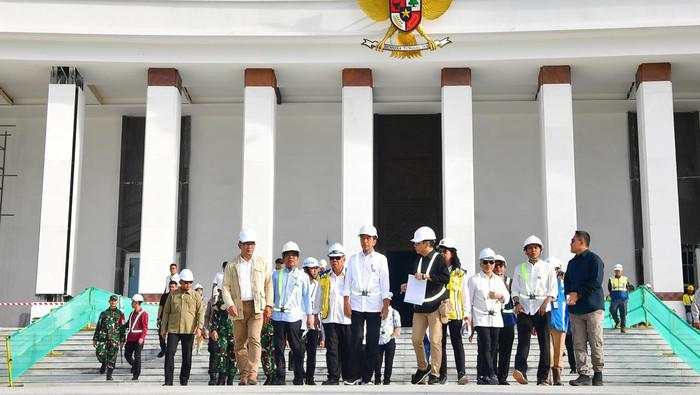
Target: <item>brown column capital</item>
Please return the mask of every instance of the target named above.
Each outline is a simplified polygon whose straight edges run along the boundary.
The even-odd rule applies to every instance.
[[[684,292],[654,292],[658,298],[662,300],[663,301],[682,301],[683,293]]]
[[[277,88],[277,82],[276,75],[274,70],[270,68],[249,68],[245,70],[244,77],[245,83],[245,87],[268,87]]]
[[[571,67],[568,65],[560,65],[556,66],[542,66],[540,69],[538,79],[538,86],[542,86],[544,84],[571,84]]]
[[[148,68],[148,86],[173,86],[181,90],[182,85],[182,81],[179,73],[177,69],[173,68]]]
[[[441,72],[441,87],[450,86],[471,86],[471,68],[443,68]]]
[[[644,82],[657,81],[671,81],[671,63],[644,63],[639,65],[636,74],[636,80],[637,84]]]
[[[373,81],[372,70],[368,68],[347,68],[342,70],[342,87],[373,87]]]
[[[155,303],[159,302],[162,294],[142,294],[142,295],[144,298],[144,302],[151,303]]]

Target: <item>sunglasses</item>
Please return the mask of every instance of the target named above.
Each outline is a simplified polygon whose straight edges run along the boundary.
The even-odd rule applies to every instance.
[[[191,284],[194,282],[190,281],[181,281],[181,283],[186,284]]]
[[[342,257],[329,257],[329,260],[332,261],[337,261],[341,260]]]
[[[480,264],[485,265],[495,265],[495,261],[491,260],[485,260],[480,262],[482,263]]]

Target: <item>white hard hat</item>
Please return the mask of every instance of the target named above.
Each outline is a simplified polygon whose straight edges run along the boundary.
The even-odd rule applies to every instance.
[[[199,283],[197,283],[194,287],[195,290],[199,289],[203,289],[204,287]]]
[[[440,241],[439,246],[442,247],[450,249],[456,249],[456,244],[453,239],[449,238],[450,237],[445,237]]]
[[[499,261],[502,262],[507,265],[507,261],[502,255],[498,254],[496,254],[494,258],[495,261]]]
[[[495,260],[496,254],[494,250],[490,248],[485,248],[480,251],[479,258],[480,261],[489,260]]]
[[[179,283],[180,279],[180,275],[179,274],[175,274],[170,276],[170,282],[174,282]]]
[[[543,244],[541,240],[541,239],[534,235],[530,235],[523,243],[523,249],[527,247],[529,245],[534,244],[538,245],[542,248],[543,248]]]
[[[336,242],[329,247],[328,252],[328,257],[338,257],[345,256],[345,250],[342,244]]]
[[[223,285],[223,280],[224,276],[223,273],[217,273],[214,278],[212,283],[218,285]]]
[[[563,265],[562,261],[555,257],[551,256],[547,258],[545,262],[550,265],[550,267],[553,269],[558,268],[562,269]]]
[[[327,260],[324,259],[320,259],[319,262],[319,266],[323,269],[324,269],[328,267],[328,263]]]
[[[136,294],[131,297],[132,301],[137,302],[143,302],[144,300],[143,296],[140,294]]]
[[[373,237],[378,237],[378,233],[376,227],[368,224],[369,225],[363,225],[360,229],[358,233],[358,236],[363,235],[365,235]]]
[[[256,235],[254,230],[252,229],[242,229],[239,234],[239,242],[242,243],[251,242],[255,242],[256,240]]]
[[[287,241],[282,247],[282,253],[284,254],[285,252],[294,251],[298,253],[300,253],[300,249],[296,242],[291,241]]]
[[[189,269],[183,269],[180,273],[179,275],[180,281],[189,282],[193,282],[194,278],[192,271]]]
[[[623,266],[620,264],[616,264],[613,269],[613,271],[623,271]]]
[[[313,257],[308,257],[303,261],[302,268],[317,268],[319,267],[319,263],[317,259]]]
[[[430,227],[426,226],[422,226],[417,229],[414,233],[414,237],[410,241],[414,243],[417,243],[428,240],[436,240],[436,236],[434,231]]]

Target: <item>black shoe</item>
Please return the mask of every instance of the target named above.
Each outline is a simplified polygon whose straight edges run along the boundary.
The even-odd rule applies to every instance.
[[[173,386],[173,383],[165,383],[161,386]]]
[[[165,356],[165,351],[161,351],[157,354],[157,358],[161,358]]]
[[[216,381],[216,385],[222,386],[226,384],[226,376],[223,374],[219,374],[219,375]]]
[[[488,378],[489,382],[489,385],[498,385],[499,383],[499,381],[497,377],[496,376],[492,376]]]
[[[487,378],[483,376],[479,376],[478,378],[477,376],[476,384],[479,385],[488,385],[489,383],[488,379]]]
[[[339,380],[335,380],[327,379],[329,380],[323,381],[321,385],[338,385],[340,384]]]
[[[594,372],[594,374],[592,380],[592,385],[595,386],[603,386],[603,377],[602,372]]]
[[[499,380],[498,384],[501,385],[510,385],[510,383],[506,380]]]
[[[304,379],[294,379],[293,381],[293,385],[298,386],[304,385]]]
[[[448,380],[446,375],[444,376],[440,375],[442,376],[439,376],[439,384],[443,385],[447,384],[447,380]]]
[[[106,381],[113,381],[113,377],[111,375],[107,375],[106,377]]]
[[[306,385],[316,385],[315,381],[312,377],[311,379],[306,379],[305,382]]]
[[[133,376],[131,380],[134,381],[138,381],[139,379],[139,377],[137,376]]]
[[[101,366],[99,370],[100,375],[101,374],[105,374],[106,368],[106,364],[101,364]]]
[[[226,376],[225,382],[227,386],[232,386],[234,381],[234,377],[232,376],[228,376],[227,378]],[[243,385],[247,385],[247,383]],[[240,386],[240,383],[239,384]]]
[[[428,380],[427,384],[430,385],[442,384],[440,383],[440,379],[439,377],[432,374],[430,374]]]
[[[391,381],[389,380],[384,380],[382,384],[385,385],[390,385],[391,383]]]
[[[271,385],[286,385],[286,381],[284,379],[277,377],[272,380]]]
[[[182,386],[186,386],[188,385],[188,381],[180,381],[180,385]]]
[[[430,374],[430,370],[428,369],[423,370],[419,369],[418,368],[416,372],[413,376],[412,374],[411,382],[412,384],[416,384],[423,383],[427,380]]]
[[[379,379],[375,379],[374,384],[375,385],[381,385],[381,380]]]
[[[587,375],[580,374],[578,378],[569,381],[570,386],[590,386],[592,383],[591,377]]]
[[[537,385],[545,386],[549,386],[552,384],[547,380],[539,380],[537,383]]]
[[[113,379],[112,375],[113,373],[113,369],[109,368],[108,368],[106,370],[106,380],[108,381],[112,381]]]
[[[218,379],[216,374],[214,373],[210,373],[209,375],[210,379],[208,383],[209,386],[213,386],[218,384],[217,383]]]
[[[576,374],[576,370],[575,368],[571,368],[570,370],[570,374]]]

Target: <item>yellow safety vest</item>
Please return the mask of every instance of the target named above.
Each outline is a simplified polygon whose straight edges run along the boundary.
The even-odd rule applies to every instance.
[[[321,305],[320,314],[322,319],[326,319],[328,316],[330,308],[330,293],[331,279],[330,281],[331,270],[329,270],[320,276],[319,284],[321,288]]]
[[[452,308],[448,315],[449,320],[462,320],[464,315],[463,294],[463,281],[465,281],[465,271],[461,269],[456,269],[451,272],[449,282],[447,288],[449,292],[450,303]]]
[[[628,278],[625,276],[621,276],[620,278],[612,277],[610,279],[611,287],[612,291],[616,291],[627,292]]]

